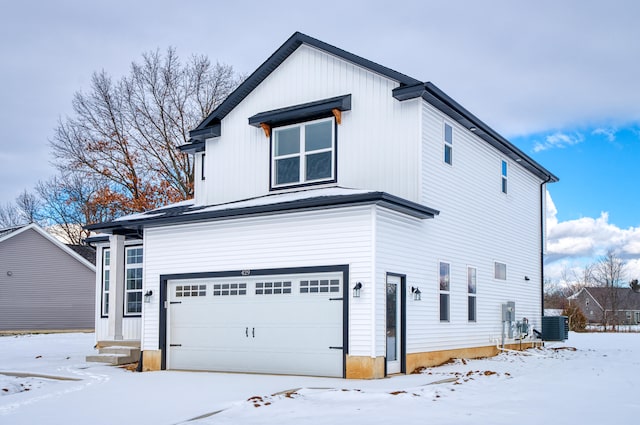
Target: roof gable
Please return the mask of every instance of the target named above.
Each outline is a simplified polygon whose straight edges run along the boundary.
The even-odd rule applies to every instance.
[[[50,234],[35,223],[8,229],[0,229],[0,244],[27,231],[32,230],[64,252],[69,255],[92,271],[95,271],[95,267],[92,263]]]
[[[261,65],[241,84],[204,120],[195,129],[190,132],[190,136],[195,142],[208,138],[220,136],[220,121],[245,98],[263,81],[274,71],[294,52],[303,44],[309,45],[374,72],[396,81],[402,86],[419,84],[420,81],[401,73],[366,59],[343,50],[299,32],[296,32]]]
[[[607,309],[611,309],[612,299],[615,295],[618,310],[636,310],[640,311],[640,293],[636,293],[630,288],[617,288],[595,287],[583,288],[599,305],[601,309],[605,305]]]
[[[205,151],[205,140],[221,136],[221,121],[261,83],[303,44],[320,50],[390,79],[398,82],[399,86],[394,89],[392,95],[399,101],[420,97],[453,119],[506,156],[546,183],[559,181],[559,179],[443,92],[431,82],[423,82],[374,62],[348,52],[299,32],[296,32],[282,45],[219,105],[215,110],[194,129],[189,132],[190,142],[179,147],[182,152],[195,153]]]

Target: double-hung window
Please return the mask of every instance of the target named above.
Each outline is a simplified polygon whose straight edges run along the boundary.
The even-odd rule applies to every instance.
[[[130,247],[125,249],[126,252],[125,257],[125,315],[139,315],[142,310],[142,296],[143,274],[143,247]]]
[[[449,263],[441,262],[439,264],[439,286],[440,292],[439,296],[440,312],[440,321],[444,322],[448,322],[450,319],[450,284],[451,268]]]
[[[272,187],[277,188],[299,185],[335,181],[335,165],[336,159],[334,118],[327,118],[298,124],[274,128],[273,132],[272,155]]]

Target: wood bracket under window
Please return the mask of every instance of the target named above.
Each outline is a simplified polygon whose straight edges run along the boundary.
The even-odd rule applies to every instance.
[[[341,110],[336,108],[332,109],[332,111],[338,125],[342,124],[341,123]]]
[[[263,130],[267,138],[271,138],[270,137],[271,126],[269,124],[265,123],[260,123],[260,126]]]

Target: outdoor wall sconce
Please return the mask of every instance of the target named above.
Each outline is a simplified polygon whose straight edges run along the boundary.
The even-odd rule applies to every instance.
[[[145,292],[144,297],[144,302],[146,303],[150,303],[150,299],[153,294],[152,290],[149,290]]]
[[[413,293],[413,299],[416,301],[420,301],[421,299],[421,292],[418,287],[413,287],[412,285],[411,290],[412,295]]]
[[[9,278],[10,277],[13,275],[12,271],[7,271],[6,274]]]
[[[530,281],[530,278],[528,276],[524,276],[524,280],[526,281]]]
[[[361,282],[357,282],[354,287],[353,290],[353,297],[355,298],[359,298],[362,286],[362,284]]]

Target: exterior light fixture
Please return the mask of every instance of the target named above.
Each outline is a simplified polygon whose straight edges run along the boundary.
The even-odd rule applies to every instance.
[[[478,131],[476,130],[478,129],[474,126],[470,126],[472,127],[469,127],[469,131],[474,132]]]
[[[530,278],[528,276],[524,276],[524,280],[526,281],[530,281]]]
[[[149,290],[145,292],[144,297],[144,302],[146,303],[150,303],[151,296],[153,295],[153,294],[152,290]]]
[[[411,287],[411,291],[413,295],[413,299],[416,301],[420,301],[421,299],[421,292],[418,287]]]
[[[353,288],[353,297],[355,298],[359,298],[362,286],[362,284],[361,282],[357,282]]]

